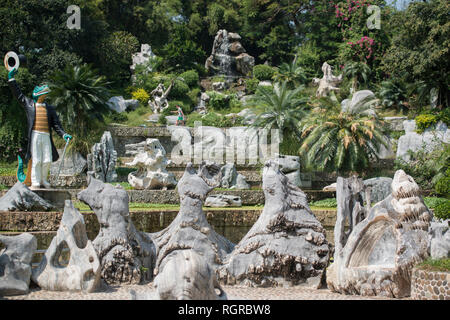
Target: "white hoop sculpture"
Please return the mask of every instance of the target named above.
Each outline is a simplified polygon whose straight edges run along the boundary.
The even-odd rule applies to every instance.
[[[20,61],[19,56],[15,53],[16,52],[10,51],[5,55],[4,62],[5,68],[9,71],[13,69],[14,67],[17,71],[20,65]],[[9,65],[9,59],[12,58],[15,60],[15,64],[12,66]]]

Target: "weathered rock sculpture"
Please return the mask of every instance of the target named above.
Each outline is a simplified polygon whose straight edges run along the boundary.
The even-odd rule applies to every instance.
[[[166,189],[171,187],[175,187],[177,182],[173,174],[167,171],[166,167],[172,162],[166,158],[166,152],[164,148],[161,144],[158,139],[154,139],[148,138],[147,140],[137,144],[129,144],[125,146],[128,154],[136,156],[133,161],[125,164],[128,166],[138,167],[138,171],[132,172],[128,175],[128,181],[133,188],[138,189]]]
[[[135,99],[129,99],[127,100],[122,97],[124,96],[114,96],[109,99],[106,104],[109,108],[110,109],[120,113],[124,112],[128,110],[132,110],[136,109],[139,105],[139,101]]]
[[[332,73],[332,69],[330,65],[326,62],[324,62],[322,66],[323,77],[321,79],[317,78],[313,78],[313,83],[319,86],[317,91],[316,92],[316,97],[324,97],[328,96],[331,91],[336,91],[340,90],[337,86],[338,84],[342,82],[342,74],[338,76],[334,76]]]
[[[420,195],[420,189],[413,179],[402,170],[398,170],[395,174],[392,184],[392,194],[371,208],[368,216],[354,227],[344,247],[340,250],[335,250],[334,262],[327,270],[327,285],[333,291],[347,294],[376,295],[395,297],[402,297],[410,295],[411,283],[411,272],[414,264],[419,263],[428,256],[427,250],[428,244],[428,229],[432,216]]]
[[[27,294],[29,291],[30,280],[32,272],[31,263],[33,255],[37,248],[37,241],[35,237],[28,233],[23,233],[17,236],[8,236],[0,235],[0,242],[4,244],[5,248],[0,251],[0,296],[18,295]]]
[[[114,148],[113,140],[110,131],[105,131],[102,136],[100,142],[95,144],[94,145],[91,150],[92,153],[87,155],[88,167],[88,176],[98,179],[104,182],[113,182],[117,180],[117,174],[115,170],[117,159],[117,153]]]
[[[101,283],[100,272],[100,263],[96,252],[92,243],[87,237],[86,229],[83,217],[79,211],[74,208],[72,201],[66,200],[63,214],[60,226],[57,232],[38,267],[33,270],[32,279],[37,284],[43,289],[51,291],[74,291],[93,292],[98,289]],[[68,248],[70,256],[67,266],[61,263],[61,257],[64,248]]]
[[[290,183],[288,178],[279,170],[278,162],[270,159],[265,165],[263,173],[263,189],[265,197],[265,204],[262,214],[250,230],[234,249],[232,253],[227,257],[225,265],[218,272],[220,281],[229,284],[242,284],[265,287],[270,286],[303,285],[315,288],[319,287],[329,260],[329,248],[324,229],[309,207],[307,201],[306,196],[301,189]]]
[[[212,75],[222,75],[231,77],[251,75],[255,61],[254,57],[248,55],[240,42],[241,38],[237,33],[230,33],[223,29],[217,32],[213,44],[212,52],[205,63],[206,70]]]
[[[18,181],[0,200],[0,211],[49,211],[56,210],[56,207],[40,197],[32,191],[25,185]]]
[[[167,98],[174,84],[173,80],[170,85],[166,91],[164,84],[162,83],[159,84],[156,89],[155,89],[150,93],[152,98],[148,102],[148,103],[151,108],[153,112],[157,114],[161,112],[165,109],[169,107],[168,99]]]
[[[150,237],[145,233],[137,231],[131,219],[129,211],[129,198],[127,192],[120,186],[115,187],[110,184],[106,184],[99,180],[91,178],[89,186],[77,195],[78,199],[89,205],[97,216],[100,226],[100,230],[98,236],[94,239],[93,243],[101,263],[101,275],[107,284],[134,283],[139,283],[143,280],[151,280],[155,258],[155,247]]]
[[[245,176],[237,172],[236,167],[234,163],[228,163],[224,165],[223,165],[221,169],[222,177],[220,186],[223,188],[237,189],[240,190],[246,189],[250,189],[250,185],[246,182],[246,180]]]
[[[219,194],[217,195],[211,195],[206,198],[204,206],[208,207],[241,207],[242,205],[242,201],[240,197],[236,196]]]
[[[366,208],[364,208],[363,195],[365,192],[368,203],[367,208],[370,208],[370,193],[366,189],[362,179],[353,176],[347,179],[340,177],[337,178],[336,189],[337,215],[334,231],[335,249],[336,252],[340,252],[345,245],[349,236],[353,229],[360,221],[364,219],[367,214]],[[346,232],[345,229],[346,223],[348,223],[348,229]]]
[[[432,259],[441,259],[450,258],[450,236],[449,219],[441,222],[439,221],[432,221],[429,230],[429,249],[430,255]]]
[[[225,238],[215,232],[207,220],[202,210],[203,203],[208,193],[220,184],[220,167],[212,163],[202,163],[197,172],[191,163],[188,163],[184,174],[178,183],[177,188],[180,198],[180,211],[177,216],[167,228],[159,232],[152,234],[152,238],[157,248],[158,252],[154,274],[157,275],[161,270],[161,264],[171,253],[177,250],[181,250],[192,249],[202,256],[205,260],[214,269],[221,265],[224,258],[232,250],[234,245]]]
[[[192,249],[187,250],[176,250],[165,257],[160,266],[161,272],[155,277],[154,286],[156,289],[157,299],[164,300],[227,300],[226,294],[218,283],[217,278],[214,271],[204,257]],[[216,289],[219,291],[217,294]]]
[[[291,183],[299,187],[300,187],[301,183],[300,166],[300,157],[298,156],[284,155],[278,155],[278,158],[275,159],[279,163],[280,171],[286,175]]]

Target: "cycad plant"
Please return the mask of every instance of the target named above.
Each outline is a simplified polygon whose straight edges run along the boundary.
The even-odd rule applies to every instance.
[[[391,80],[386,80],[381,83],[379,92],[378,93],[381,99],[381,104],[385,107],[395,107],[399,109],[404,109],[408,107],[407,98],[407,90],[403,84],[397,81]]]
[[[300,148],[299,153],[307,165],[321,171],[337,171],[338,173],[347,172],[354,172],[368,167],[371,159],[377,159],[381,145],[387,146],[384,123],[375,116],[364,110],[369,109],[374,101],[367,101],[357,108],[352,112],[342,112],[340,105],[329,99],[324,99],[319,100],[319,105],[311,111],[309,117],[304,119],[300,124],[301,136],[303,140]]]
[[[292,62],[288,63],[285,62],[280,65],[274,77],[275,81],[282,82],[286,81],[291,88],[298,86],[303,83],[307,82],[307,77],[305,71],[299,64],[296,55]]]
[[[92,135],[89,131],[94,127],[94,123],[103,119],[102,114],[108,110],[106,102],[109,97],[109,92],[106,87],[108,84],[103,76],[99,76],[96,71],[90,66],[86,64],[74,65],[68,65],[62,70],[57,71],[53,74],[49,85],[51,89],[50,97],[51,101],[55,106],[60,118],[63,123],[66,130],[72,134],[79,144],[83,140]]]
[[[352,87],[352,91],[353,93],[357,91],[359,85],[367,82],[371,71],[370,67],[365,63],[361,62],[350,62],[345,65],[343,72],[345,76],[351,79]]]
[[[299,137],[298,124],[307,114],[307,106],[308,98],[302,95],[303,86],[300,86],[295,89],[289,89],[287,85],[287,80],[282,83],[275,83],[273,87],[259,86],[251,103],[257,106],[257,108],[260,112],[252,125],[253,127],[269,129],[275,128],[280,130],[283,135],[293,133]]]

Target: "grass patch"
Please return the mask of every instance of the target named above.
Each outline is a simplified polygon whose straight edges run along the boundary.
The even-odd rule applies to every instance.
[[[0,184],[0,191],[8,190],[10,188],[2,184]]]
[[[337,202],[335,198],[327,198],[322,200],[314,201],[310,202],[310,207],[331,208],[336,208],[337,206]]]
[[[13,163],[0,163],[0,176],[15,176],[17,171],[17,161]],[[26,166],[24,166],[24,171],[26,171]]]
[[[429,258],[428,259],[422,262],[421,264],[417,265],[417,268],[428,271],[436,271],[449,272],[450,270],[450,258],[433,260],[434,259]]]

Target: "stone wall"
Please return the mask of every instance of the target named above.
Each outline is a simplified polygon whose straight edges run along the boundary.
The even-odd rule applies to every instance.
[[[450,300],[450,272],[445,272],[427,271],[414,268],[412,272],[411,287],[411,298],[417,300]]]

